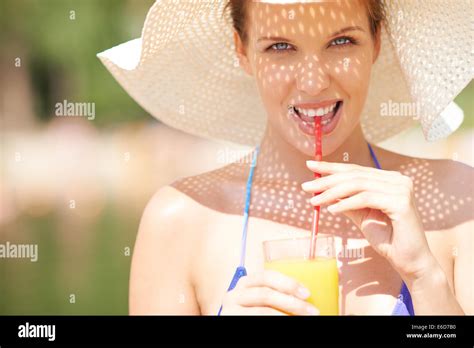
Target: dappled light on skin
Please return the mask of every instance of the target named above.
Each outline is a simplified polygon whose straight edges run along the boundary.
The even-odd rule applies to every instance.
[[[384,294],[397,296],[401,282],[399,275],[388,263],[386,259],[377,254],[354,223],[343,214],[330,214],[327,208],[324,204],[321,208],[320,223],[320,233],[336,235],[339,248],[348,248],[348,243],[361,249],[365,257],[356,259],[337,254],[340,272],[341,298],[341,313],[346,313],[346,296],[355,290],[356,296],[367,296],[375,294]],[[293,179],[285,167],[271,171],[259,171],[258,161],[253,181],[250,208],[251,219],[261,219],[288,226],[290,235],[297,237],[310,234],[313,208],[309,201],[310,195],[301,189],[301,182]],[[468,216],[465,211],[474,211],[472,192],[454,191],[446,191],[437,178],[442,178],[443,163],[414,158],[398,166],[399,172],[413,179],[414,187],[415,203],[422,219],[425,231],[437,231],[451,228],[464,222]],[[245,187],[253,152],[238,161],[207,173],[175,181],[172,186],[205,207],[220,213],[241,216],[244,209]],[[372,268],[385,269],[382,273],[367,272],[359,271]],[[258,234],[264,233],[253,228],[250,223],[248,234]],[[267,154],[266,159],[278,163],[278,156],[271,157]],[[233,227],[239,232],[241,220]],[[355,279],[352,274],[360,274]],[[388,288],[387,284],[396,284]]]
[[[314,1],[302,4],[278,4],[255,1],[250,7],[249,54],[262,101],[267,111],[268,123],[273,123],[281,136],[291,145],[312,156],[314,151],[314,138],[302,133],[294,121],[288,116],[287,105],[315,100],[343,98],[345,103],[342,117],[335,131],[323,139],[323,151],[330,151],[348,135],[343,129],[352,130],[353,125],[359,122],[358,116],[365,100],[372,62],[373,42],[369,32],[366,10],[359,1]],[[287,168],[277,168],[266,165],[272,172],[262,172],[257,168],[252,191],[253,199],[250,207],[253,216],[262,218],[308,230],[310,228],[312,208],[308,201],[309,196],[300,188],[301,182],[292,177]],[[230,183],[247,179],[249,159],[246,164],[236,163],[200,177],[186,179],[178,185],[198,200],[216,191],[212,189],[212,181],[223,183],[225,178]],[[429,185],[434,171],[429,169],[428,161],[413,159],[399,168],[401,173],[412,177],[421,190]],[[330,228],[328,232],[360,237],[355,227],[348,219],[338,216],[334,217],[323,207],[321,211],[322,230]],[[352,47],[332,50],[327,46],[334,38],[332,34],[348,26],[364,29],[347,31],[364,43],[364,48]],[[295,42],[296,50],[289,53],[278,53],[265,51],[271,45],[285,40],[264,40],[266,38],[283,36],[283,28],[297,28],[296,33],[288,38],[288,42]],[[228,191],[237,190],[233,200],[225,200],[225,204],[217,204],[211,208],[227,213],[241,214],[243,210],[244,187],[231,187]],[[429,216],[432,206],[427,207],[423,204],[424,194],[417,194],[420,201],[419,208],[428,229],[433,227],[430,221],[440,223],[437,215]],[[279,163],[279,159],[271,153],[263,152],[258,156],[268,162]],[[308,181],[312,178],[309,172]]]
[[[301,189],[301,182],[292,179],[287,171],[283,169],[270,172],[259,172],[258,161],[252,187],[252,197],[250,207],[252,217],[265,219],[303,229],[309,231],[311,226],[312,207],[309,201],[310,195]],[[400,173],[408,176],[413,180],[415,201],[426,231],[451,228],[463,222],[460,211],[464,209],[474,209],[474,205],[469,192],[443,192],[438,178],[442,164],[432,163],[423,159],[414,158],[399,166]],[[223,213],[240,215],[244,208],[245,189],[241,184],[246,180],[249,170],[251,157],[253,152],[236,162],[207,173],[175,181],[172,185],[200,203],[206,203],[207,207]],[[352,238],[363,238],[362,234],[350,220],[341,214],[332,215],[324,205],[321,209],[321,228],[323,233],[333,233],[338,236],[348,236]],[[205,202],[212,197],[216,197],[211,201]],[[274,158],[275,163],[279,160]]]
[[[249,7],[248,42],[246,47],[247,73],[254,78],[267,115],[267,132],[258,158],[253,180],[250,207],[250,218],[269,221],[290,227],[295,236],[308,235],[311,230],[313,207],[309,201],[311,195],[301,189],[301,183],[314,179],[310,170],[304,178],[291,167],[298,166],[299,157],[291,165],[281,160],[282,153],[273,150],[283,146],[271,142],[284,142],[286,147],[294,147],[309,158],[314,155],[314,136],[303,133],[288,111],[288,105],[339,99],[344,101],[341,116],[335,129],[329,134],[325,134],[322,141],[323,157],[341,148],[345,140],[358,129],[362,110],[367,96],[372,66],[376,57],[374,39],[370,31],[366,8],[358,1],[320,1],[302,4],[271,4],[253,1]],[[332,214],[322,205],[320,216],[320,232],[335,235],[340,246],[355,245],[364,250],[364,257],[355,261],[339,257],[342,313],[345,313],[346,296],[355,289],[357,297],[378,294],[399,295],[401,278],[384,258],[376,253],[353,222],[342,214]],[[387,158],[381,165],[383,170],[395,170],[412,178],[415,189],[415,200],[426,231],[433,231],[452,227],[463,222],[465,209],[474,208],[470,192],[443,192],[441,181],[443,164],[415,158],[397,159],[374,146],[377,158]],[[244,210],[245,188],[253,152],[240,160],[208,173],[175,181],[172,186],[206,207],[219,213],[241,216]],[[351,162],[352,148],[344,148],[349,159],[340,158],[340,162]],[[369,270],[373,268],[383,269],[382,275],[358,270]],[[249,235],[263,233],[249,226]],[[353,280],[352,275],[360,272],[362,276]]]
[[[267,118],[280,132],[289,143],[307,155],[314,153],[314,141],[313,137],[300,131],[298,125],[288,113],[287,106],[307,102],[317,102],[333,99],[342,99],[344,103],[341,118],[332,137],[323,137],[323,154],[332,152],[350,132],[359,119],[367,92],[373,58],[373,43],[365,7],[357,1],[314,1],[302,4],[275,1],[271,4],[256,1],[249,6],[249,40],[246,53],[267,113]],[[359,43],[353,45],[348,42],[335,44],[333,40],[349,36]]]

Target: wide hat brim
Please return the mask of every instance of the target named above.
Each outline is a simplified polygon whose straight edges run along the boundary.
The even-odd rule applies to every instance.
[[[258,93],[255,79],[245,74],[239,65],[234,48],[231,20],[228,12],[222,13],[228,0],[193,0],[169,1],[161,0],[154,3],[147,15],[141,37],[99,53],[98,57],[130,96],[152,115],[167,125],[198,136],[254,146],[260,143],[265,127],[267,117]],[[382,45],[380,55],[373,68],[367,100],[361,116],[362,129],[368,141],[378,143],[420,122],[426,140],[433,141],[446,137],[459,127],[463,119],[463,112],[452,105],[452,101],[472,79],[473,32],[470,21],[474,2],[467,0],[400,0],[384,2],[387,19],[382,29]],[[410,117],[393,111],[384,115],[383,107],[410,107]]]

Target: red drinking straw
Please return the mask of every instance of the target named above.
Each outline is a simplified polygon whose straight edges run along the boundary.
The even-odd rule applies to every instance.
[[[314,260],[316,251],[316,238],[319,228],[320,206],[314,206],[313,215],[312,228],[310,250],[310,254],[309,258]],[[314,161],[322,161],[322,153],[321,130],[321,117],[316,116],[315,123],[315,130],[314,134],[315,138],[315,150]],[[320,174],[315,172],[314,175],[314,179],[322,177]],[[316,196],[315,192],[312,197]]]

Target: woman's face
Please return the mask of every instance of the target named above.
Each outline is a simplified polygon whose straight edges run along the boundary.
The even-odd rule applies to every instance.
[[[372,66],[378,52],[377,47],[370,31],[367,9],[361,1],[355,0],[338,1],[334,0],[301,4],[270,4],[252,1],[248,3],[246,28],[249,39],[245,48],[236,34],[235,38],[237,50],[240,57],[240,63],[246,72],[255,77],[260,96],[268,116],[268,122],[291,144],[303,153],[311,156],[314,152],[314,114],[323,114],[323,155],[328,155],[338,148],[352,132],[358,123],[366,99]],[[299,108],[288,111],[288,105],[294,105]]]

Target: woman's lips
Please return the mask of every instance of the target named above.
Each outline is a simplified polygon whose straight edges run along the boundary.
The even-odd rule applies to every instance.
[[[322,125],[321,129],[323,134],[328,134],[332,132],[335,128],[342,114],[343,102],[339,101],[335,109],[331,112],[326,115],[322,116],[318,116],[310,117],[299,113],[295,110],[292,114],[293,118],[298,124],[300,129],[306,134],[310,135],[314,135],[315,129],[315,121],[317,117],[320,117],[322,122],[326,120],[331,119],[331,120],[328,124]]]

